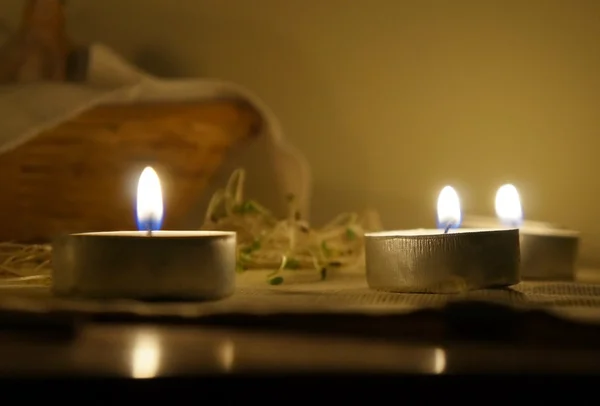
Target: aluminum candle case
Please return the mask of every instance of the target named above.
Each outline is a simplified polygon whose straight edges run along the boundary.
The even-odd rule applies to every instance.
[[[497,219],[481,217],[470,217],[465,222],[474,227],[490,226],[519,227],[521,251],[521,274],[523,279],[540,280],[574,280],[576,268],[580,237],[579,232],[565,229],[546,223],[527,221],[523,221],[523,216],[520,199],[517,189],[512,185],[508,184],[500,187],[496,195],[495,207]]]
[[[68,235],[57,238],[53,245],[53,267],[52,290],[55,295],[94,298],[189,300],[213,300],[227,297],[234,293],[235,286],[236,236],[235,232],[215,231],[159,231],[163,213],[160,182],[154,170],[148,166],[141,175],[138,190],[137,214],[139,231],[94,232]]]
[[[424,229],[378,232],[365,234],[366,271],[369,288],[395,292],[432,293],[456,293],[477,289],[509,286],[519,282],[519,235],[517,229],[458,229],[460,222],[460,204],[457,196],[453,189],[444,188],[438,199],[438,229]]]

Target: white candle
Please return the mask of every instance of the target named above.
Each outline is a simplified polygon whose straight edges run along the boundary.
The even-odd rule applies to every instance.
[[[508,286],[519,282],[519,243],[518,230],[501,228],[491,229],[474,229],[459,228],[461,221],[460,201],[456,192],[452,187],[446,186],[440,194],[437,201],[438,229],[421,229],[385,231],[365,234],[365,247],[367,280],[370,288],[398,292],[419,292],[446,293],[461,292],[467,290],[493,287]]]

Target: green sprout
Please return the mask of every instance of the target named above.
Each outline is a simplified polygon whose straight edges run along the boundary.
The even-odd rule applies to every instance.
[[[261,246],[261,242],[258,240],[254,240],[251,244],[242,248],[241,251],[244,254],[251,254],[252,252],[260,250]]]
[[[326,241],[322,241],[321,245],[321,249],[323,253],[326,258],[330,257],[332,255],[332,251],[331,250],[328,246]]]
[[[271,285],[275,286],[280,285],[284,282],[284,278],[281,276],[277,276],[268,280],[268,283]]]

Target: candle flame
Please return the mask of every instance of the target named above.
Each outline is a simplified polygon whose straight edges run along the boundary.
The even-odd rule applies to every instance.
[[[495,200],[495,206],[496,214],[502,224],[512,227],[518,227],[522,224],[523,218],[522,208],[518,191],[514,185],[510,184],[505,184],[498,189]]]
[[[152,167],[146,167],[140,176],[138,184],[137,195],[137,219],[138,229],[142,231],[155,231],[160,229],[163,216],[163,203],[161,186],[159,178],[157,174]]]
[[[437,204],[438,228],[459,228],[461,221],[461,214],[460,201],[457,192],[450,186],[445,186],[440,193]]]

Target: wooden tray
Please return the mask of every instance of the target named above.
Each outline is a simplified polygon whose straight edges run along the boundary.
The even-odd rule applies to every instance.
[[[236,100],[215,100],[206,102],[100,106],[37,136],[32,140],[0,156],[0,240],[33,241],[46,241],[59,233],[105,230],[136,230],[135,213],[135,198],[137,181],[142,169],[148,165],[154,166],[161,178],[165,210],[164,228],[178,229],[185,226],[181,221],[197,201],[211,176],[219,166],[228,150],[236,143],[258,133],[261,118],[253,108]]]

